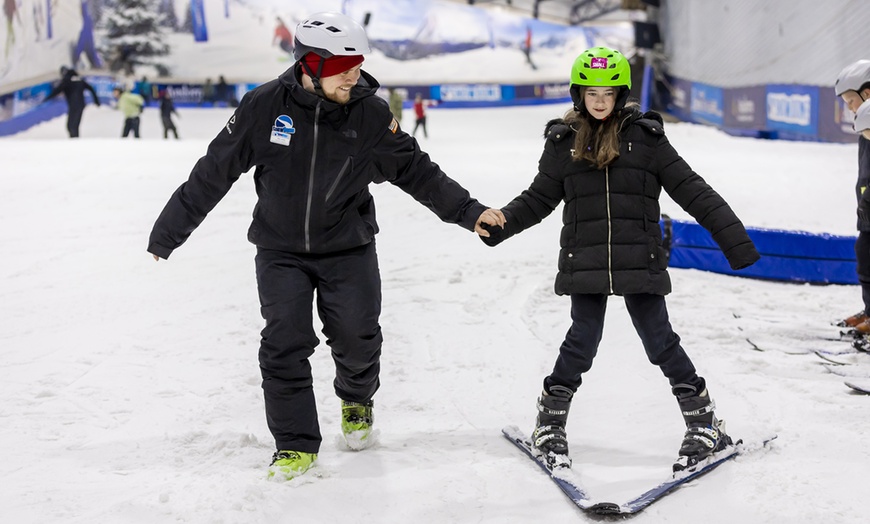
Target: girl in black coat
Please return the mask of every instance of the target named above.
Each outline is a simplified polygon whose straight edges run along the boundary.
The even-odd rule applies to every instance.
[[[687,426],[674,471],[687,468],[731,443],[722,422],[715,417],[704,379],[699,376],[670,325],[664,297],[671,289],[661,231],[659,197],[662,189],[709,231],[734,269],[746,268],[760,258],[741,221],[722,198],[678,155],[664,134],[661,117],[653,111],[642,115],[634,105],[625,106],[631,85],[628,61],[616,50],[600,47],[582,52],[573,65],[571,91],[574,107],[563,118],[547,123],[545,148],[539,163],[539,172],[529,188],[502,209],[507,221],[503,229],[482,240],[491,246],[540,222],[565,201],[555,292],[572,297],[571,324],[551,374],[544,379],[543,393],[539,399],[537,425],[533,435],[534,445],[554,467],[570,465],[565,427],[571,399],[591,366],[601,339],[608,295],[621,295],[650,361],[661,368],[677,398]]]

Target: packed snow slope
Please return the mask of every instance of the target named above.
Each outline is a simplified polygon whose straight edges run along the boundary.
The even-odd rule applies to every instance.
[[[339,443],[339,403],[331,388],[334,366],[324,341],[312,359],[324,441],[316,468],[289,483],[268,482],[265,473],[274,445],[265,423],[257,358],[260,318],[253,267],[254,247],[244,240],[255,198],[250,174],[244,176],[186,243],[167,261],[156,262],[145,252],[149,231],[161,208],[230,115],[222,109],[183,109],[178,124],[182,140],[163,140],[156,108],[145,109],[142,140],[120,140],[121,116],[109,106],[85,110],[81,140],[68,140],[62,117],[0,142],[0,249],[0,382],[1,512],[4,522],[76,523],[449,522],[589,522],[499,431],[508,424],[532,431],[536,397],[570,323],[568,298],[553,295],[561,211],[498,248],[486,248],[476,235],[442,222],[404,193],[388,184],[373,187],[381,226],[378,242],[384,295],[382,385],[375,398],[379,445],[363,452],[350,452]],[[782,284],[687,270],[671,270],[675,291],[667,298],[674,327],[704,378],[733,437],[753,440],[777,432],[771,450],[739,458],[660,501],[632,520],[638,523],[859,523],[867,520],[866,475],[870,468],[867,434],[870,397],[854,394],[814,354],[785,354],[848,345],[819,339],[836,334],[829,321],[860,309],[859,287]],[[643,491],[669,472],[685,428],[665,377],[648,362],[620,298],[612,296],[598,359],[575,397],[568,428],[575,467],[594,496],[619,502]],[[667,124],[668,137],[690,164],[729,201],[747,225],[853,235],[857,148],[853,145],[757,141],[689,124]],[[563,105],[479,110],[432,110],[423,147],[441,167],[487,205],[501,206],[527,187],[535,174],[544,122],[567,109]],[[843,372],[868,375],[870,355],[848,355]],[[689,218],[666,198],[662,210],[677,218]],[[770,350],[754,351],[745,338],[761,340]]]

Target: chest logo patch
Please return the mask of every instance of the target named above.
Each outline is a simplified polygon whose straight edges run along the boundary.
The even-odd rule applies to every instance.
[[[292,136],[296,131],[292,119],[286,115],[280,115],[274,122],[271,133],[270,142],[281,145],[288,146],[291,140]]]

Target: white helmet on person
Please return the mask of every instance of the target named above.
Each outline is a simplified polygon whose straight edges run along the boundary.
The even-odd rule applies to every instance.
[[[835,92],[838,97],[849,91],[854,91],[858,92],[870,82],[870,60],[858,60],[844,68],[839,74],[835,83]]]
[[[870,101],[864,101],[856,112],[853,124],[853,128],[857,133],[861,133],[867,130],[870,130]]]
[[[351,18],[343,14],[331,12],[324,12],[311,15],[296,26],[294,56],[298,61],[309,53],[314,53],[324,58],[335,56],[347,56],[362,55],[371,52],[367,36],[362,26]]]
[[[303,72],[313,79],[316,92],[321,92],[319,80],[352,69],[363,62],[363,55],[371,51],[365,31],[361,25],[349,17],[339,13],[325,12],[311,15],[296,26],[294,55]]]

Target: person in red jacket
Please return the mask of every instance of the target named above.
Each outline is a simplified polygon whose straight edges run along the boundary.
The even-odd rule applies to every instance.
[[[370,45],[361,25],[341,13],[319,13],[302,20],[295,32],[295,64],[278,78],[246,93],[237,109],[160,213],[149,238],[148,250],[157,260],[166,259],[181,245],[245,172],[255,167],[253,178],[258,197],[247,239],[257,246],[255,265],[262,314],[265,320],[259,351],[267,423],[277,445],[268,474],[276,479],[290,479],[307,471],[318,456],[321,440],[309,359],[319,342],[312,319],[313,301],[335,363],[334,391],[341,402],[341,427],[348,448],[360,450],[373,444],[373,397],[379,387],[380,356],[383,339],[379,318],[381,310],[381,284],[375,242],[378,227],[370,183],[390,182],[431,210],[442,220],[486,236],[481,224],[504,225],[502,213],[480,204],[458,183],[446,175],[396,122],[386,101],[377,95],[378,81],[360,68]]]
[[[287,52],[291,56],[293,55],[294,45],[293,41],[294,41],[293,35],[284,22],[280,17],[276,17],[276,26],[274,33],[272,44],[274,45],[277,43],[283,51]]]
[[[411,134],[414,137],[418,128],[422,126],[424,137],[428,138],[426,123],[426,108],[429,103],[429,101],[423,99],[421,94],[417,93],[415,96],[414,105],[413,104],[416,119],[414,127]]]

